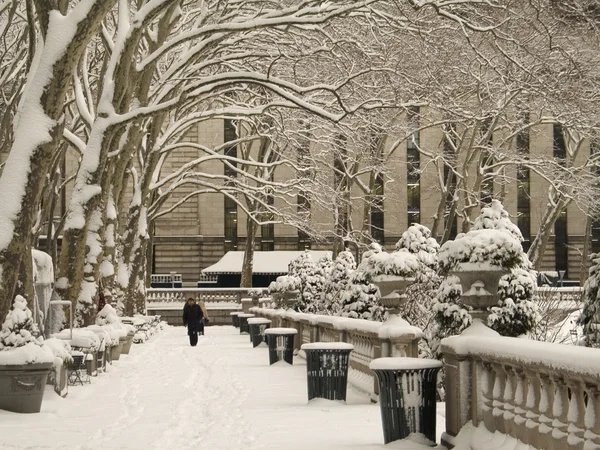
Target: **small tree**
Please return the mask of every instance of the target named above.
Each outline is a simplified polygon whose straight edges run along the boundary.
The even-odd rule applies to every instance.
[[[351,252],[347,251],[342,251],[333,262],[329,273],[325,280],[322,296],[322,306],[320,314],[335,314],[340,310],[341,295],[347,290],[350,285],[350,280],[352,273],[356,268],[356,262]]]
[[[347,289],[341,294],[339,311],[338,315],[346,317],[376,321],[382,322],[387,318],[387,314],[384,308],[379,304],[379,291],[377,287],[368,281],[368,278],[360,267],[352,273],[350,277],[350,283]]]
[[[17,295],[12,308],[8,313],[0,331],[0,351],[7,350],[23,346],[29,343],[33,343],[37,345],[42,345],[42,339],[38,337],[39,332],[37,327],[33,320],[32,314],[28,307],[24,297]]]
[[[592,263],[589,269],[589,275],[584,285],[582,297],[583,303],[583,309],[577,323],[583,327],[584,342],[587,347],[600,347],[600,330],[597,328],[600,321],[600,303],[599,292],[600,270],[600,254],[592,254],[590,257]]]

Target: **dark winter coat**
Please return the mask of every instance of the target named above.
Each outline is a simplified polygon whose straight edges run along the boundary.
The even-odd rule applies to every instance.
[[[201,327],[201,321],[203,317],[203,313],[201,307],[195,303],[191,305],[186,303],[183,309],[183,320],[184,326],[188,326],[188,331],[198,331]]]

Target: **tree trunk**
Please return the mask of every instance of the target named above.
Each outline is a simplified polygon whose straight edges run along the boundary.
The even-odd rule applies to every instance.
[[[52,10],[44,3],[38,1],[38,19],[43,25],[44,42],[53,43],[47,50],[42,44],[36,48],[37,63],[35,72],[30,72],[27,77],[33,81],[24,95],[19,110],[20,117],[15,130],[15,137],[0,183],[0,198],[12,198],[11,205],[4,205],[0,218],[10,232],[0,242],[0,322],[5,317],[16,294],[27,294],[31,280],[22,278],[18,284],[22,260],[27,259],[26,266],[30,266],[31,252],[30,238],[40,200],[45,178],[62,135],[62,122],[64,103],[76,65],[90,39],[96,32],[103,18],[114,5],[116,0],[79,3],[68,15],[70,20],[81,17],[70,37],[58,21],[49,22],[50,14],[57,11]],[[15,195],[15,187],[22,189],[22,194]],[[36,130],[36,139],[32,139],[32,130]]]
[[[528,253],[529,258],[532,263],[535,270],[540,270],[543,259],[546,249],[548,241],[552,233],[554,224],[562,211],[566,208],[567,204],[566,200],[560,199],[555,205],[549,204],[542,219],[536,236],[532,243]]]
[[[586,220],[586,225],[585,229],[583,246],[582,257],[579,280],[581,286],[583,286],[588,276],[589,264],[589,258],[590,254],[592,237],[592,233],[591,233],[593,221],[592,217],[588,213]]]
[[[243,261],[240,287],[244,287],[248,288],[252,287],[252,282],[253,264],[256,238],[255,238],[258,226],[254,220],[249,215],[246,219],[246,242]]]

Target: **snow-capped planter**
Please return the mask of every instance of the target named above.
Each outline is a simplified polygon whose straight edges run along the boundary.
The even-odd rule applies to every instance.
[[[53,368],[48,379],[48,383],[53,385],[56,393],[62,397],[66,396],[68,392],[68,386],[67,367],[73,360],[71,353],[72,351],[70,344],[66,341],[55,338],[49,338],[44,341],[44,346],[49,348],[52,352],[54,356],[54,363]]]
[[[47,378],[54,365],[54,355],[49,347],[43,345],[43,339],[35,336],[37,330],[30,311],[27,306],[26,301],[22,296],[16,296],[13,307],[8,313],[0,331],[0,409],[20,413],[35,413],[40,411]]]
[[[396,275],[378,275],[372,278],[372,283],[378,287],[380,294],[380,303],[387,308],[398,308],[408,300],[403,294],[408,286],[414,281],[414,278],[410,278]]]
[[[269,285],[268,290],[269,293],[278,306],[290,308],[298,301],[298,297],[300,293],[300,281],[297,277],[284,275],[279,277]]]
[[[460,280],[462,290],[461,299],[462,303],[473,308],[472,315],[473,317],[477,316],[481,318],[487,317],[489,308],[496,305],[499,283],[501,278],[510,272],[504,268],[489,264],[484,264],[462,263],[449,273],[455,276]]]
[[[259,299],[263,297],[265,291],[261,288],[252,288],[247,291],[247,295],[252,299],[252,303],[254,306],[258,306],[259,300]]]

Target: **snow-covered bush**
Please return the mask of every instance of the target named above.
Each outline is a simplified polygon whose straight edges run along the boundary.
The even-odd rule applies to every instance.
[[[419,343],[419,354],[424,357],[432,358],[433,352],[430,346],[430,340],[431,331],[434,320],[434,313],[435,295],[442,281],[441,277],[437,274],[438,254],[440,246],[435,239],[431,237],[431,231],[425,226],[418,224],[413,224],[402,234],[401,238],[396,244],[396,250],[401,251],[407,251],[416,256],[419,263],[419,269],[414,272],[414,281],[406,288],[407,303],[401,307],[399,312],[402,317],[412,325],[419,327],[424,331],[424,338]]]
[[[32,313],[28,307],[24,297],[17,295],[14,301],[13,307],[8,313],[0,331],[0,351],[4,350],[8,350],[24,346],[30,343],[41,346],[43,342],[42,338],[38,337],[39,333],[38,329],[33,320]]]
[[[341,296],[348,288],[350,284],[350,278],[352,273],[356,268],[356,262],[351,252],[344,251],[339,253],[332,265],[325,280],[322,294],[321,307],[317,313],[326,315],[335,314],[339,311],[340,307]]]
[[[413,224],[403,233],[400,239],[396,244],[396,250],[400,250],[404,249],[417,257],[420,263],[432,269],[436,268],[438,263],[438,255],[440,247],[436,240],[431,235],[431,231],[426,227],[420,224]]]
[[[49,348],[52,352],[56,360],[55,366],[59,366],[58,362],[60,361],[60,364],[70,364],[73,360],[72,355],[72,351],[71,346],[68,341],[60,339],[54,338],[50,338],[45,340],[43,345]]]
[[[324,279],[324,267],[320,264],[316,264],[312,259],[310,253],[306,252],[290,262],[288,275],[299,279],[299,295],[298,302],[293,306],[296,311],[308,313],[315,313],[318,308],[317,304],[320,300]]]
[[[577,323],[583,327],[584,344],[588,347],[600,348],[600,330],[598,327],[600,323],[600,300],[599,296],[600,266],[600,254],[592,254],[590,257],[592,263],[589,269],[589,275],[584,285],[582,297],[583,305],[582,312]]]
[[[348,287],[341,295],[338,315],[346,317],[376,321],[383,322],[387,317],[387,313],[383,307],[379,304],[379,291],[377,287],[369,282],[364,273],[357,269],[351,274]]]

